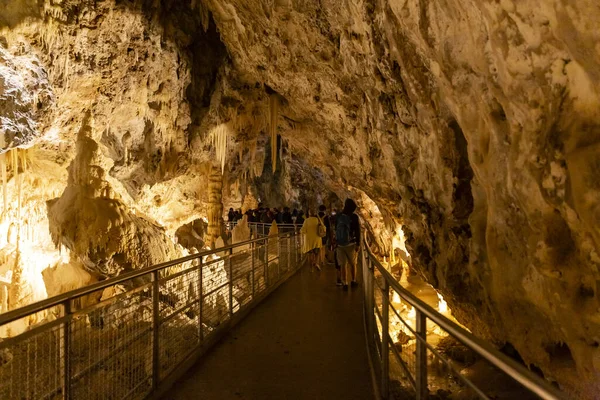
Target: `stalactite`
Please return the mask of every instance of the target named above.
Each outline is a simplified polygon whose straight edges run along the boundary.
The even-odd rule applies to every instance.
[[[283,162],[283,138],[281,141],[281,145],[279,147],[279,159],[281,164],[282,170],[284,165]]]
[[[276,170],[277,162],[277,130],[278,108],[278,100],[276,94],[271,94],[269,101],[270,123],[269,128],[271,140],[271,148],[272,168],[273,174]]]
[[[221,165],[222,173],[224,172],[227,153],[228,140],[229,132],[229,128],[227,124],[221,124],[212,129],[210,134],[210,138],[216,154],[216,159]]]
[[[256,176],[254,174],[254,168],[256,153],[257,142],[256,140],[251,144],[250,149],[250,156],[251,154],[250,161],[250,176],[252,177]]]

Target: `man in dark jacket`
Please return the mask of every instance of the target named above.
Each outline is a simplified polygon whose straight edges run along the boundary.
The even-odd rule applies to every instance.
[[[290,208],[285,206],[282,215],[282,223],[285,224],[293,224],[292,214],[290,212]]]
[[[347,199],[341,214],[336,217],[336,241],[337,245],[336,252],[337,259],[341,268],[341,277],[344,290],[348,290],[348,286],[355,287],[358,285],[356,281],[356,268],[357,254],[360,244],[360,222],[358,216],[355,212],[357,205],[353,200]]]

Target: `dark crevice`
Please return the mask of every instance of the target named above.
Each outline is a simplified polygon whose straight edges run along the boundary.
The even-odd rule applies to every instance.
[[[460,222],[466,223],[469,216],[473,212],[474,203],[471,186],[471,182],[474,175],[468,159],[468,145],[461,128],[455,120],[450,122],[449,127],[454,134],[455,140],[455,147],[458,153],[458,165],[455,174],[457,181],[453,195],[453,201],[454,205],[453,212],[453,216]]]

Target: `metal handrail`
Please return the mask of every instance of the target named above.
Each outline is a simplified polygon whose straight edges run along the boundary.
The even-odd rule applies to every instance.
[[[128,272],[118,276],[77,289],[72,290],[28,305],[23,307],[0,314],[0,326],[28,316],[46,309],[61,305],[68,300],[81,297],[115,285],[136,278],[170,267],[201,258],[210,255],[227,251],[238,247],[245,246],[258,242],[262,242],[266,239],[283,237],[290,232],[282,233],[281,234],[258,238],[251,239],[246,241],[225,246],[212,250],[208,250],[173,260],[168,261],[137,270]]]
[[[0,315],[0,328],[23,328],[17,321],[43,317],[43,321],[0,341],[0,398],[5,399],[43,399],[60,397],[65,400],[89,398],[92,393],[105,393],[105,397],[135,400],[151,397],[156,398],[180,376],[231,327],[238,322],[270,293],[298,270],[304,259],[301,252],[302,236],[296,231],[257,238],[180,258],[131,272]],[[108,296],[93,304],[81,304],[88,294],[101,292],[110,287],[142,276],[119,294],[107,292]],[[217,259],[205,260],[212,254],[218,255]],[[243,247],[242,251],[234,252],[236,248]],[[169,267],[181,266],[181,270]]]
[[[406,303],[415,308],[417,324],[416,335],[417,347],[421,347],[424,352],[427,345],[425,337],[425,327],[423,323],[419,323],[422,319],[427,318],[436,324],[450,335],[493,365],[534,394],[545,400],[565,400],[565,395],[553,387],[547,382],[496,349],[489,344],[475,336],[437,311],[404,288],[400,284],[382,264],[373,253],[367,243],[363,241],[362,249],[363,255],[363,260],[367,259],[377,270],[381,275],[385,282],[384,286],[389,296],[389,288],[395,291]],[[423,365],[417,366],[417,371],[421,370],[425,375],[425,379],[421,379],[422,384],[427,385],[426,374],[426,358]],[[389,370],[382,371],[382,386],[387,384]],[[388,321],[389,306],[382,310],[382,320]],[[420,388],[417,392],[417,398],[421,398],[426,389]],[[365,301],[365,307],[373,306],[372,302]],[[385,305],[390,300],[383,293]],[[387,396],[386,390],[382,390],[382,396]],[[365,310],[371,313],[378,308],[374,306],[373,310]],[[382,336],[390,336],[385,330]],[[386,350],[382,349],[382,358],[385,358],[383,354]],[[419,376],[415,379],[419,383]],[[368,296],[367,291],[364,296]],[[387,325],[384,329],[388,329]]]

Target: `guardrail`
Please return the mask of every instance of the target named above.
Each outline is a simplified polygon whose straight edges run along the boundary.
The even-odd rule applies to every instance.
[[[38,321],[28,329],[0,341],[0,399],[140,399],[157,396],[184,371],[224,333],[281,283],[294,273],[302,263],[301,235],[287,232],[276,236],[259,238],[214,250],[200,253],[128,273],[0,315],[0,329],[17,332],[29,322]]]
[[[254,237],[261,237],[268,236],[272,225],[272,223],[249,222],[248,225]],[[279,233],[292,232],[298,231],[301,227],[301,225],[289,224],[276,224],[278,229]],[[225,225],[226,229],[229,233],[238,225],[239,221],[233,222],[226,222]]]
[[[361,253],[363,269],[365,303],[365,325],[372,363],[377,376],[376,382],[382,399],[414,397],[419,400],[427,399],[431,394],[449,398],[448,393],[459,393],[461,399],[536,399],[557,400],[567,398],[547,382],[470,333],[403,288],[373,254],[367,244],[363,243]],[[444,349],[443,338],[452,338],[470,350],[478,358],[461,363],[446,355],[462,351],[455,344],[449,343],[451,349]],[[477,363],[472,371],[483,371],[484,379],[471,379],[468,373],[461,373],[460,367],[468,369],[471,362]],[[458,358],[469,357],[463,353]]]

